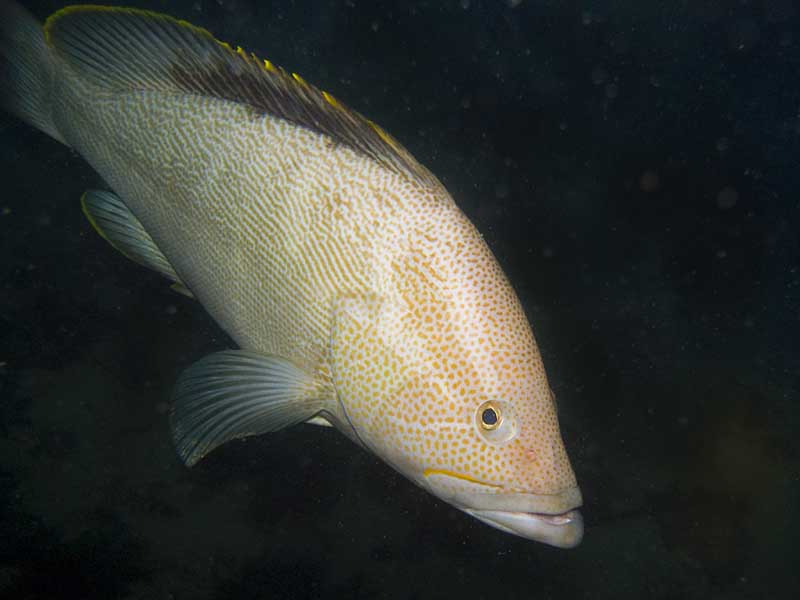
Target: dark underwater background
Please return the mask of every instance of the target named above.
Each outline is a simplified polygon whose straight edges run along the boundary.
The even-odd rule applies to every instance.
[[[172,384],[180,371],[204,355],[232,345],[197,303],[171,291],[164,279],[129,262],[93,232],[78,208],[81,193],[103,182],[73,151],[7,117],[0,129],[0,598],[244,599],[257,598],[652,598],[657,599],[794,598],[800,589],[799,317],[800,297],[800,4],[789,0],[644,2],[637,0],[566,2],[552,0],[306,1],[204,0],[130,3],[184,18],[301,75],[382,125],[438,176],[485,236],[518,291],[534,328],[558,401],[562,430],[585,500],[586,539],[576,550],[559,550],[497,532],[427,494],[334,431],[305,425],[223,447],[190,471],[180,464],[171,444],[167,415]],[[42,20],[61,4],[31,1],[27,6]]]

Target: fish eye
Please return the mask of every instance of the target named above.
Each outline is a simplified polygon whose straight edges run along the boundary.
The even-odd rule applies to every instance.
[[[495,445],[505,444],[511,440],[518,434],[519,424],[512,404],[506,400],[499,398],[483,402],[478,406],[474,416],[474,425],[477,432],[486,442]]]
[[[499,410],[497,406],[490,402],[487,402],[482,405],[479,410],[481,426],[486,430],[494,430],[501,424],[502,418]]]

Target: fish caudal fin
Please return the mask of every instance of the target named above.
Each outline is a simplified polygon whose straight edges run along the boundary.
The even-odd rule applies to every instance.
[[[188,466],[192,466],[216,447],[231,440],[278,430],[311,419],[323,410],[329,390],[312,375],[307,373],[285,359],[242,350],[217,352],[202,359],[187,369],[180,377],[176,385],[171,420],[174,440],[179,454]]]
[[[194,297],[178,276],[171,264],[141,223],[119,197],[111,192],[99,190],[88,190],[81,198],[82,209],[87,218],[98,234],[129,259],[161,274],[173,282],[173,289],[189,297]]]
[[[32,15],[16,3],[0,0],[0,107],[61,142],[66,144],[53,121],[51,113],[52,65],[50,50],[46,43],[42,27]]]

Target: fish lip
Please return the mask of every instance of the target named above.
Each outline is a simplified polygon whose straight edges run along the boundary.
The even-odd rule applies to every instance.
[[[490,510],[471,509],[463,508],[464,512],[485,523],[502,531],[564,549],[574,548],[581,543],[584,530],[583,519],[580,511],[574,508],[561,513],[545,513],[514,511]]]
[[[582,504],[582,496],[578,485],[571,485],[546,494],[509,488],[496,484],[482,481],[447,470],[427,469],[424,473],[423,485],[435,495],[477,519],[501,531],[561,548],[571,548],[579,544],[583,535],[583,519],[578,509]]]

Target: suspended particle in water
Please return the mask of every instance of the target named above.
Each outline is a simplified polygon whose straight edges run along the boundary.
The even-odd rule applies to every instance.
[[[730,186],[728,186],[719,191],[717,198],[717,206],[722,210],[727,210],[732,208],[738,203],[738,193],[736,189]]]
[[[742,19],[733,23],[728,29],[728,45],[730,50],[742,53],[749,52],[758,42],[761,36],[761,32],[759,26],[754,20],[748,19]]]
[[[657,172],[651,169],[647,169],[641,175],[639,181],[640,189],[646,193],[652,193],[658,190],[660,183],[660,178]]]
[[[495,187],[495,195],[497,199],[504,199],[508,197],[509,193],[509,188],[507,184],[500,182]]]
[[[605,94],[608,99],[615,99],[618,95],[619,91],[617,83],[610,83],[605,86]]]
[[[603,84],[606,80],[608,76],[607,70],[600,66],[596,66],[592,71],[591,78],[594,85],[599,85]]]

